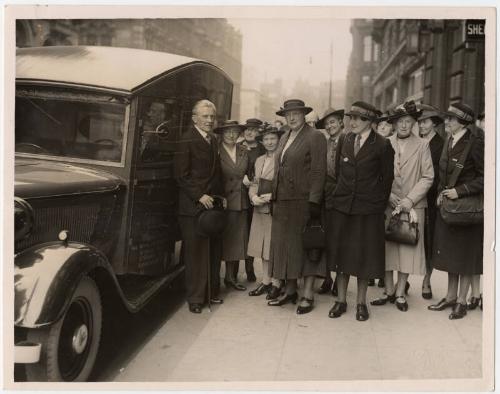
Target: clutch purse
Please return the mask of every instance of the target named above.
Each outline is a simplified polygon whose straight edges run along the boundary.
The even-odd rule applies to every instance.
[[[385,240],[394,242],[411,245],[417,245],[419,238],[419,234],[418,223],[410,223],[409,214],[403,212],[398,214],[391,217],[385,232]]]
[[[307,254],[310,261],[315,262],[319,262],[326,244],[326,237],[325,232],[319,220],[315,221],[309,220],[303,230],[302,235],[302,245]]]
[[[455,199],[443,198],[440,207],[440,214],[444,222],[449,225],[464,226],[478,224],[483,224],[483,211],[484,207],[483,200],[483,194],[473,195]]]
[[[272,193],[273,180],[270,180],[262,178],[259,178],[258,183],[258,188],[257,195],[260,196],[264,194],[268,194]]]

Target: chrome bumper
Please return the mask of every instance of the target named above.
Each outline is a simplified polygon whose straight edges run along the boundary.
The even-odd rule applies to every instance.
[[[28,363],[36,363],[40,361],[41,343],[36,343],[25,341],[23,341],[16,344],[14,350],[14,359],[15,363],[25,364]]]

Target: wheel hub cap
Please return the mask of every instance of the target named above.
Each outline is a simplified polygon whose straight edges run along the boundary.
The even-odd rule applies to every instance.
[[[86,346],[88,339],[88,329],[86,325],[82,324],[76,329],[72,339],[72,345],[73,349],[77,354],[81,354],[84,350]]]

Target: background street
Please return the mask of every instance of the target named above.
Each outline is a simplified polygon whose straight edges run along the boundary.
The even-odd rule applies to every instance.
[[[214,306],[211,313],[205,308],[200,316],[189,312],[181,291],[167,288],[140,314],[133,316],[124,314],[112,322],[118,329],[114,335],[105,337],[94,380],[103,381],[259,381],[399,379],[481,378],[481,343],[482,313],[479,309],[472,311],[462,320],[450,321],[448,317],[450,310],[439,312],[428,311],[426,306],[442,298],[446,289],[446,273],[435,272],[432,279],[434,298],[430,302],[421,298],[421,277],[410,277],[409,311],[403,314],[392,305],[369,307],[370,319],[365,322],[355,321],[355,280],[351,280],[348,297],[348,312],[338,319],[328,319],[328,311],[333,303],[333,297],[326,295],[315,295],[316,308],[309,314],[297,316],[295,306],[269,307],[263,297],[249,297],[247,292],[227,291],[223,288],[222,296],[226,302],[221,306]],[[369,287],[368,300],[379,296],[383,291],[376,287]],[[244,282],[245,274],[240,272],[240,280],[251,290],[255,285]],[[255,262],[257,272],[261,263]]]

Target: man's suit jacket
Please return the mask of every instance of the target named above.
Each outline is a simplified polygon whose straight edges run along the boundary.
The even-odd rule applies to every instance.
[[[427,207],[427,201],[426,196],[428,191],[432,185],[434,177],[434,173],[431,155],[428,142],[412,134],[404,140],[406,144],[403,151],[400,151],[397,134],[393,134],[389,139],[395,152],[394,161],[394,179],[392,186],[391,193],[402,199],[406,197],[410,199],[413,203],[415,208],[423,208]]]
[[[455,168],[457,163],[460,159],[462,153],[472,137],[473,132],[475,136],[475,139],[456,183],[454,187],[460,197],[482,193],[484,188],[484,137],[482,133],[468,128],[467,131],[451,150],[448,150],[449,139],[447,138],[439,164],[440,178],[438,193],[449,186],[449,181]]]
[[[247,188],[244,186],[243,181],[244,176],[249,174],[249,161],[248,152],[245,147],[238,145],[236,147],[236,164],[231,158],[223,146],[221,145],[219,149],[220,153],[221,166],[224,188],[224,194],[227,200],[227,209],[238,211],[248,209],[249,205]]]
[[[333,197],[333,208],[347,214],[362,215],[384,213],[389,198],[394,176],[394,151],[389,141],[372,130],[355,158],[354,153],[354,146],[355,134],[348,132],[337,147],[336,159],[338,164],[336,171],[336,185]]]
[[[217,137],[213,133],[209,133],[211,140],[210,144],[204,139],[195,127],[192,125],[180,135],[179,149],[174,158],[175,172],[175,176],[179,189],[179,200],[178,211],[179,215],[195,216],[198,212],[200,208],[198,201],[204,194],[211,195],[223,195],[222,179],[218,149]]]
[[[280,140],[275,156],[275,170],[273,188],[273,199],[286,200],[304,200],[315,203],[320,204],[322,200],[326,173],[326,141],[324,137],[320,132],[306,124],[292,143],[284,153],[281,161],[281,156],[291,131],[287,131]]]

